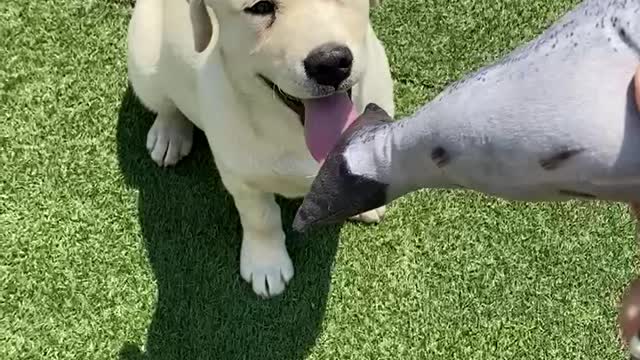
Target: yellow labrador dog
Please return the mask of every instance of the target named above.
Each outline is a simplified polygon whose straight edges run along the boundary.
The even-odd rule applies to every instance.
[[[289,197],[303,197],[308,190],[324,157],[340,135],[369,102],[376,103],[393,116],[393,87],[385,51],[370,25],[369,10],[379,0],[137,0],[129,28],[128,47],[129,78],[135,92],[143,104],[158,115],[148,134],[146,145],[153,160],[160,166],[172,166],[190,152],[194,125],[205,132],[224,185],[233,197],[241,220],[243,235],[240,258],[240,273],[258,295],[268,297],[282,293],[295,272],[286,249],[279,205],[275,202],[274,193]],[[356,220],[375,223],[383,218],[384,207],[357,216]]]

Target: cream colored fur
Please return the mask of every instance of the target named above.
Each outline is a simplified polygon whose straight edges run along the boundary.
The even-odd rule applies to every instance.
[[[152,159],[161,166],[172,166],[191,151],[193,124],[204,131],[225,187],[232,195],[240,217],[243,233],[239,272],[259,296],[268,297],[282,293],[295,272],[286,249],[279,206],[275,202],[274,193],[289,197],[305,196],[319,167],[309,154],[298,117],[275,96],[272,90],[258,78],[257,73],[266,76],[287,93],[298,98],[307,98],[325,95],[305,74],[302,62],[311,50],[328,42],[346,44],[354,55],[353,73],[347,81],[353,84],[353,100],[360,112],[370,101],[378,104],[392,115],[394,111],[392,82],[385,53],[369,22],[369,0],[278,0],[279,11],[273,19],[253,16],[242,10],[258,2],[253,0],[192,0],[191,4],[186,0],[138,0],[130,23],[128,45],[129,77],[135,93],[146,107],[158,114],[148,134],[147,145]],[[383,217],[384,207],[356,217],[360,221],[377,222]]]

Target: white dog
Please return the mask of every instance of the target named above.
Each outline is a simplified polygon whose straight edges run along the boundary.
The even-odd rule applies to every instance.
[[[369,20],[369,10],[378,0],[147,0],[138,0],[129,27],[128,52],[129,77],[134,91],[145,106],[158,115],[148,134],[147,145],[153,160],[161,166],[173,165],[190,152],[194,124],[205,132],[224,186],[233,197],[244,230],[240,258],[240,273],[258,295],[268,297],[282,293],[295,272],[286,249],[279,208],[273,194],[300,198],[308,191],[321,162],[340,134],[368,103],[376,103],[393,116],[393,86],[384,49],[374,33]],[[378,222],[384,214],[384,207],[355,217],[364,222]]]

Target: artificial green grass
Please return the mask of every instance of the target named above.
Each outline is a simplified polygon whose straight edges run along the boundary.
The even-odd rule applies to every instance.
[[[598,203],[534,204],[510,203],[467,192],[422,191],[395,202],[380,226],[353,224],[318,230],[306,236],[289,236],[289,247],[297,275],[284,296],[268,301],[258,300],[240,278],[238,266],[240,227],[230,196],[223,189],[202,135],[198,133],[194,153],[175,169],[161,170],[149,160],[143,141],[153,118],[134,98],[127,86],[125,48],[130,1],[46,0],[35,1],[3,0],[0,4],[0,244],[0,359],[410,359],[624,359],[615,334],[616,300],[636,270],[634,228],[624,206]],[[376,28],[387,48],[396,84],[398,114],[407,114],[432,97],[446,85],[536,35],[577,1],[573,0],[501,0],[495,1],[391,0],[373,14]],[[287,229],[297,202],[283,202]]]

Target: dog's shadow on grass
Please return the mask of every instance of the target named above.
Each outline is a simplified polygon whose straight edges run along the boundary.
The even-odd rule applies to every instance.
[[[330,274],[337,246],[339,227],[326,228],[305,236],[292,233],[290,225],[299,201],[281,201],[289,251],[297,273],[283,296],[268,300],[258,299],[239,275],[239,254],[241,239],[241,226],[231,197],[222,186],[204,135],[197,130],[192,153],[173,169],[161,169],[152,162],[145,148],[146,134],[155,116],[145,110],[129,88],[123,98],[118,119],[117,138],[120,167],[128,185],[139,189],[139,220],[148,258],[157,283],[157,301],[143,353],[139,344],[124,344],[120,354],[120,360],[157,359],[302,359],[314,344],[320,330],[330,284]]]

